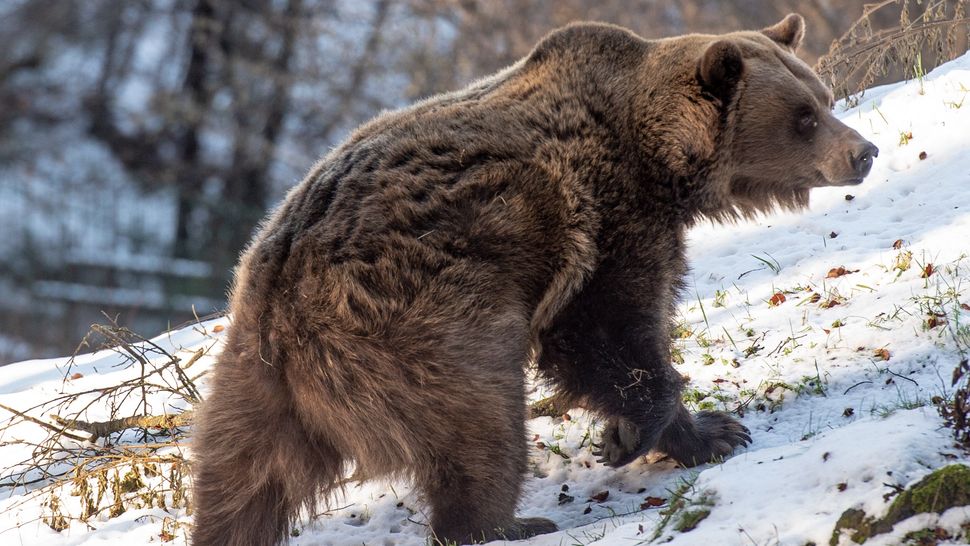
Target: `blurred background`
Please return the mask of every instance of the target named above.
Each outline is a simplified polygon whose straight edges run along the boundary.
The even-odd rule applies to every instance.
[[[697,32],[763,28],[795,10],[806,18],[809,30],[800,56],[812,65],[863,13],[863,0],[735,1],[669,0],[3,0],[0,4],[0,364],[35,357],[71,354],[92,324],[109,317],[145,336],[223,309],[233,265],[260,218],[318,159],[359,124],[381,111],[460,86],[514,62],[550,29],[580,19],[619,23],[649,38]],[[900,10],[884,15],[898,24]]]

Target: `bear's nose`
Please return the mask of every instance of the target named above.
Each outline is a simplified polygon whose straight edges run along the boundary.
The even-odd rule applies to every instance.
[[[861,148],[851,155],[851,164],[856,173],[861,177],[865,177],[870,171],[873,163],[873,159],[878,156],[879,151],[877,147],[871,143],[866,142]]]

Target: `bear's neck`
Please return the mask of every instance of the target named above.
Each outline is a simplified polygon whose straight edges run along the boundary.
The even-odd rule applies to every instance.
[[[633,78],[638,83],[621,99],[623,104],[631,104],[627,127],[629,138],[638,143],[641,152],[634,157],[640,191],[647,207],[669,209],[679,224],[686,228],[704,218],[718,218],[726,206],[724,161],[722,157],[726,146],[719,139],[723,122],[721,108],[701,87],[696,78],[696,66],[691,55],[658,55],[645,55]]]
[[[568,49],[557,59],[525,64],[510,72],[502,84],[508,94],[523,95],[527,89],[528,114],[521,115],[536,132],[534,141],[569,157],[568,161],[556,160],[557,169],[568,165],[596,198],[603,218],[616,217],[619,210],[629,210],[635,217],[650,216],[653,221],[672,229],[685,229],[705,216],[716,216],[723,204],[716,188],[723,187],[712,176],[716,171],[720,114],[717,106],[705,98],[696,80],[693,62],[668,63],[666,56],[641,54],[656,46],[648,42],[636,44],[641,49],[638,62],[620,61],[609,51],[599,52],[595,58],[567,59]]]

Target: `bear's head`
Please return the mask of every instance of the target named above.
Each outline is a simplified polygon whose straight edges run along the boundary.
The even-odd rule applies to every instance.
[[[759,31],[739,32],[710,38],[704,45],[696,64],[696,78],[706,97],[716,105],[719,113],[718,153],[725,201],[720,204],[745,215],[779,206],[792,209],[807,206],[809,190],[814,187],[853,185],[861,183],[870,170],[879,149],[833,115],[833,94],[809,67],[794,55],[804,35],[804,19],[796,14],[791,14],[777,24]]]

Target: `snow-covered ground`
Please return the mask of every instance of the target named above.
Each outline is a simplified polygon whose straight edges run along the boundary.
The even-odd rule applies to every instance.
[[[838,114],[882,150],[870,177],[859,187],[816,190],[810,213],[774,216],[736,226],[700,226],[691,233],[692,275],[681,310],[678,370],[691,379],[686,398],[693,407],[738,410],[754,441],[725,462],[687,470],[666,461],[638,461],[616,471],[596,463],[589,443],[601,424],[583,410],[571,410],[568,418],[536,418],[528,424],[536,446],[531,456],[534,478],[527,482],[519,513],[553,519],[563,531],[522,542],[542,546],[574,544],[635,544],[656,541],[676,544],[827,544],[840,513],[853,506],[878,517],[889,505],[886,495],[953,461],[970,463],[968,455],[957,448],[930,399],[951,395],[950,375],[962,356],[956,340],[958,330],[970,341],[970,99],[970,54],[937,69],[923,80],[869,90],[859,106]],[[32,497],[21,488],[0,490],[0,544],[185,544],[191,517],[182,510],[130,509],[114,519],[102,514],[57,532],[41,521],[48,497]],[[368,482],[353,486],[330,511],[300,525],[290,543],[298,545],[425,545],[427,515],[408,483]],[[140,367],[116,368],[120,355],[103,352],[77,358],[65,382],[67,359],[25,362],[0,368],[0,404],[22,410],[66,392],[88,391],[136,376]],[[211,364],[230,320],[220,319],[157,338],[156,343],[186,360],[200,348],[206,352],[194,365],[193,374]],[[42,441],[47,433],[29,420],[6,430],[0,438],[0,468],[30,457],[31,446],[11,440]],[[869,543],[898,544],[904,531],[940,525],[955,533],[970,519],[970,509],[955,508],[942,516],[919,516]],[[710,512],[693,530],[678,533],[673,522],[659,528],[675,492],[688,500],[689,509]],[[159,393],[149,399],[151,412],[174,411],[183,402]],[[84,416],[92,421],[108,418],[110,408],[93,405]],[[77,499],[65,493],[61,499],[65,513],[76,507]],[[539,385],[531,395],[535,400],[546,394]],[[43,408],[30,414],[47,420]]]

